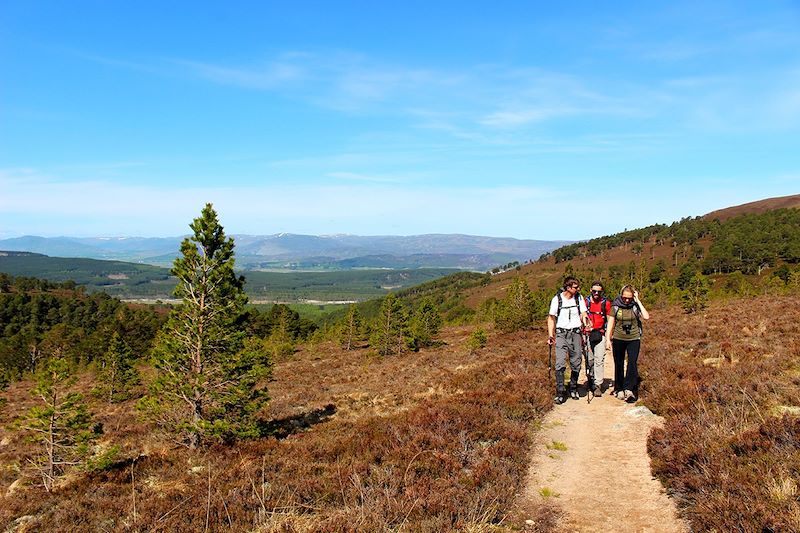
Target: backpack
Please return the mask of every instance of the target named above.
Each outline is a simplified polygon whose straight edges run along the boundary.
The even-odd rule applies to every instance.
[[[562,294],[563,290],[560,288],[556,294],[557,300],[557,306],[556,321],[560,316],[563,302],[562,298]],[[574,300],[580,317],[580,312],[579,301],[583,298],[579,292],[575,294]]]
[[[611,310],[609,303],[605,295],[600,302],[600,312],[596,312],[591,310],[591,297],[587,297],[585,298],[587,310],[587,314],[592,315],[603,315],[603,325],[601,329],[602,331],[606,330],[608,319],[608,314]],[[594,324],[594,321],[591,322]]]
[[[642,336],[643,334],[643,328],[641,318],[641,311],[638,304],[634,303],[632,307],[633,314],[636,319],[639,335]],[[617,311],[614,311],[614,307],[612,307],[612,312],[618,312],[622,309],[616,307]],[[631,326],[632,328],[632,323]]]

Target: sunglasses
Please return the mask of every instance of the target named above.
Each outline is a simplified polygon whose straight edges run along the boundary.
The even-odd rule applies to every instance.
[[[569,288],[576,289],[580,289],[580,285],[570,285]]]
[[[633,297],[621,297],[621,300],[624,301],[628,302],[633,301]]]
[[[602,294],[603,292],[603,290],[591,290],[591,293],[596,295],[597,294]]]

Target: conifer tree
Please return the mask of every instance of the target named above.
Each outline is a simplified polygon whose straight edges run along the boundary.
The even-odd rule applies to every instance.
[[[506,296],[498,305],[495,312],[495,324],[501,331],[510,332],[528,327],[534,322],[535,308],[535,302],[525,279],[517,276],[508,288]]]
[[[79,465],[89,456],[89,445],[96,436],[90,429],[92,421],[81,394],[69,390],[75,382],[69,363],[62,353],[58,352],[49,358],[37,374],[36,385],[32,392],[38,402],[22,419],[18,421],[20,428],[29,433],[40,450],[36,457],[28,460],[47,491],[51,491],[56,480],[71,467]]]
[[[265,345],[273,359],[276,360],[290,356],[295,352],[295,337],[292,331],[291,324],[292,319],[296,314],[286,305],[280,304],[274,306],[270,312],[274,319],[274,323],[269,336]]]
[[[244,333],[237,328],[236,322],[243,310],[246,299],[243,289],[244,278],[234,274],[234,241],[226,236],[211,204],[205,204],[200,217],[189,224],[194,234],[181,243],[181,256],[177,258],[171,271],[179,280],[174,294],[183,301],[173,312],[158,337],[154,348],[155,364],[159,372],[151,387],[151,394],[140,402],[141,408],[178,439],[193,449],[210,438],[220,439],[253,436],[258,433],[255,415],[268,399],[267,390],[262,385],[270,370],[269,363],[260,343],[244,343]]]
[[[787,285],[791,294],[800,294],[800,270],[793,270],[789,275]]]
[[[473,330],[468,339],[466,344],[471,354],[480,349],[485,347],[487,343],[487,336],[485,331],[482,327],[478,327]]]
[[[343,324],[341,326],[341,333],[340,340],[343,347],[348,351],[352,349],[356,343],[360,340],[363,333],[363,321],[356,305],[354,304],[350,304],[347,315],[345,316]]]
[[[698,312],[706,307],[708,300],[708,294],[710,287],[708,280],[705,276],[699,273],[695,273],[688,281],[685,288],[682,293],[683,308],[688,313]]]
[[[129,347],[116,331],[110,340],[108,349],[101,357],[98,378],[99,383],[98,390],[101,394],[105,395],[109,403],[123,400],[127,398],[131,387],[139,383],[139,375],[133,364],[133,356]]]
[[[414,349],[431,346],[434,342],[434,338],[438,333],[441,326],[442,319],[437,306],[431,298],[425,298],[420,303],[413,313],[410,326],[411,340]]]
[[[401,354],[406,347],[407,337],[406,333],[407,327],[407,316],[400,301],[390,292],[383,300],[370,340],[370,344],[379,355]]]

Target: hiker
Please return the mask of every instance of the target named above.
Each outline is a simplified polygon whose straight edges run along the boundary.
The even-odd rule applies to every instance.
[[[604,369],[606,348],[606,330],[608,318],[611,313],[611,303],[604,295],[604,285],[599,281],[594,281],[591,287],[591,296],[586,298],[587,312],[590,323],[590,328],[588,332],[588,359],[586,371],[589,382],[595,396],[600,397],[607,389],[604,378]]]
[[[642,331],[642,319],[647,320],[651,317],[640,300],[638,291],[631,285],[625,285],[613,303],[607,326],[606,346],[612,349],[614,364],[614,396],[630,403],[636,402],[638,395],[638,357],[640,352]],[[626,352],[628,361],[626,371],[624,367]]]
[[[579,399],[577,388],[577,382],[581,366],[582,350],[581,339],[582,335],[581,328],[587,326],[586,302],[579,294],[580,284],[576,278],[569,276],[564,281],[563,290],[558,292],[551,301],[547,322],[548,340],[549,345],[555,344],[556,356],[556,395],[554,399],[555,403],[560,404],[564,403],[567,397],[565,389],[564,380],[567,358],[569,358],[571,368],[569,394],[575,400]]]

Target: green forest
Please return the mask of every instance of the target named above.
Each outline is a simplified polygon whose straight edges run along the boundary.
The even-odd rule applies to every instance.
[[[412,286],[459,271],[451,268],[413,268],[409,269],[364,269],[323,272],[295,272],[241,271],[245,276],[245,291],[251,299],[292,302],[306,300],[333,301],[362,301],[383,296],[389,291]],[[126,299],[170,299],[177,282],[167,269],[150,265],[80,258],[62,258],[24,252],[0,252],[0,272],[13,276],[45,279],[55,283],[68,282],[83,286],[88,293],[103,292],[109,295]]]
[[[675,248],[673,255],[674,259],[690,257],[698,262],[698,267],[704,274],[740,272],[747,274],[758,273],[766,267],[775,267],[781,262],[792,264],[800,262],[800,211],[796,209],[779,209],[760,214],[746,214],[723,221],[716,219],[709,220],[701,217],[683,219],[668,225],[656,225],[597,238],[584,242],[567,245],[541,257],[545,259],[552,256],[557,263],[588,256],[597,256],[615,247],[629,246],[636,255],[648,254],[651,247],[668,245]],[[709,245],[703,241],[711,241]]]

